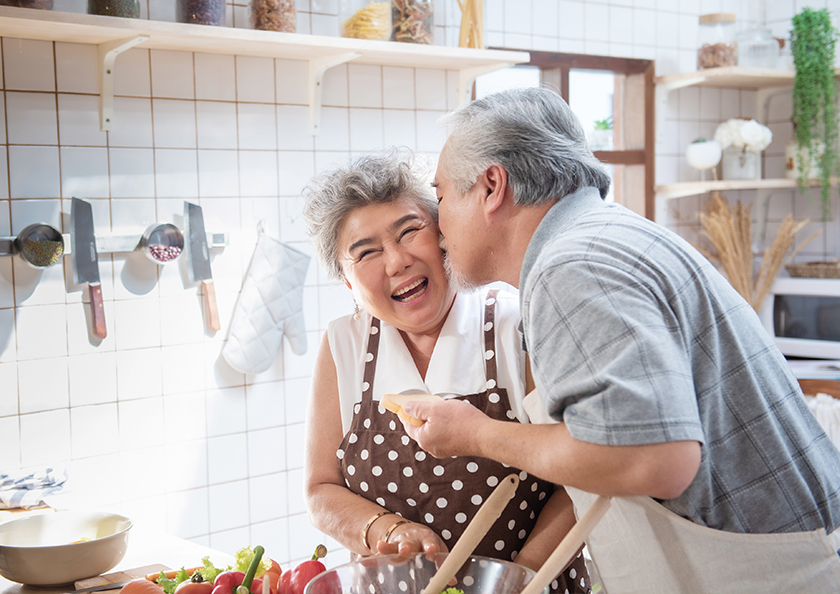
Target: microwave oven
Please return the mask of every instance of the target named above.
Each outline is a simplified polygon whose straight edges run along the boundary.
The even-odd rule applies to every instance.
[[[762,306],[759,316],[764,326],[773,337],[778,347],[785,356],[819,359],[840,359],[840,279],[796,278],[777,278]]]

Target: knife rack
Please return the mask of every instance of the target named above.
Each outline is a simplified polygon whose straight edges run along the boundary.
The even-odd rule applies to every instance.
[[[121,253],[132,252],[140,248],[142,233],[126,235],[96,235],[96,243],[97,253]],[[223,233],[206,232],[208,248],[225,248],[229,242],[228,235]],[[17,254],[15,243],[16,236],[10,237],[0,237],[0,256],[13,256]],[[72,250],[70,234],[62,234],[64,245],[64,255],[70,255]]]

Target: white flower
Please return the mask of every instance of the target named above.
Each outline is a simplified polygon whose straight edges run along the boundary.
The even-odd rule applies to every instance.
[[[760,124],[754,120],[731,119],[717,126],[714,139],[720,144],[722,149],[733,147],[756,152],[762,151],[768,147],[772,139],[772,134],[769,128]]]

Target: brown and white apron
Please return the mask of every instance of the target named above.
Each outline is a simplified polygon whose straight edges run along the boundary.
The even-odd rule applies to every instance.
[[[552,484],[490,459],[474,457],[455,457],[439,460],[426,453],[405,432],[397,417],[383,408],[372,397],[379,343],[380,321],[373,317],[370,328],[361,401],[355,404],[352,423],[337,453],[347,486],[352,491],[411,521],[427,525],[439,535],[451,550],[480,506],[504,477],[513,472],[519,472],[520,483],[515,495],[473,554],[514,561],[534,526],[541,510],[555,489]],[[518,422],[508,400],[507,390],[497,385],[495,333],[495,291],[490,291],[485,302],[484,323],[484,349],[486,390],[480,393],[454,397],[467,401],[493,419]],[[552,585],[552,591],[561,594],[568,592],[586,593],[591,589],[583,557],[579,556]]]

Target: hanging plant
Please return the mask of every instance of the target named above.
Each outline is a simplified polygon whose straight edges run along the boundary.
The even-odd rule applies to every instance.
[[[828,9],[814,10],[806,7],[792,18],[791,47],[795,69],[793,93],[793,121],[796,141],[798,145],[797,162],[799,169],[798,183],[800,191],[804,191],[809,181],[808,164],[815,159],[819,166],[819,175],[823,220],[831,219],[830,178],[838,163],[838,120],[837,91],[834,67],[837,32],[832,24]]]

